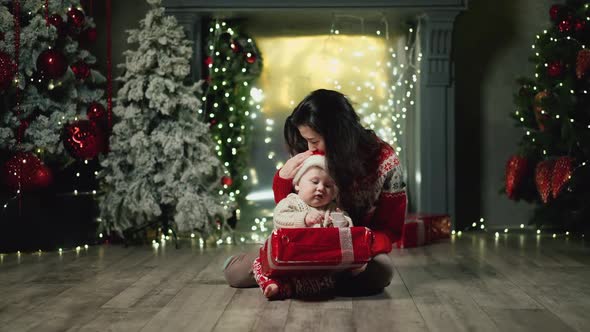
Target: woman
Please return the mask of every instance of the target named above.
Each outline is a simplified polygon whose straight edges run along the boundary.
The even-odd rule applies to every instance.
[[[325,154],[328,171],[340,190],[339,203],[343,210],[348,212],[355,225],[369,227],[374,233],[373,250],[376,254],[363,272],[355,276],[349,275],[326,281],[326,278],[318,281],[310,278],[304,288],[319,291],[328,285],[336,287],[336,291],[360,293],[379,291],[389,284],[393,276],[393,266],[388,254],[392,248],[392,243],[400,239],[406,211],[406,196],[400,163],[393,149],[375,135],[373,131],[364,128],[352,106],[344,95],[336,91],[320,89],[313,92],[302,100],[287,119],[284,128],[284,135],[291,157],[275,175],[273,181],[274,198],[277,203],[286,197],[293,191],[292,180],[304,161],[316,150]],[[234,287],[245,287],[256,286],[251,266],[258,252],[237,255],[229,258],[224,267],[224,274],[229,284]]]

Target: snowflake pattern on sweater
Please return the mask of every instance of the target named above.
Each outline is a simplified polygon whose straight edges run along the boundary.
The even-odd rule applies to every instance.
[[[375,211],[381,195],[394,197],[396,196],[405,195],[405,187],[403,181],[403,171],[399,160],[392,147],[381,141],[381,151],[379,159],[379,165],[376,175],[358,181],[354,188],[354,198],[357,205],[367,211],[367,215],[372,215]]]

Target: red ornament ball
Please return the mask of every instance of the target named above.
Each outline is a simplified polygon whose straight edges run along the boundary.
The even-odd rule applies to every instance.
[[[5,163],[2,174],[5,182],[8,187],[13,190],[17,190],[19,189],[25,191],[39,188],[47,186],[51,183],[52,177],[50,169],[45,166],[38,157],[31,153],[27,152],[19,152]]]
[[[78,9],[76,8],[72,8],[67,12],[68,22],[69,25],[77,28],[81,28],[84,23],[85,17],[84,13]]]
[[[205,65],[207,65],[208,66],[213,64],[213,60],[211,56],[207,56],[209,57],[206,57],[204,61]]]
[[[557,4],[551,6],[549,12],[551,20],[556,21],[561,15],[560,16],[563,5],[557,5]]]
[[[97,102],[93,102],[88,106],[87,111],[87,119],[93,122],[101,122],[105,120],[106,120],[107,114],[105,107],[101,104]]]
[[[252,54],[252,55],[246,57],[246,61],[250,64],[252,64],[256,62],[256,56]]]
[[[231,41],[230,43],[230,47],[234,54],[235,53],[239,53],[241,51],[241,47],[240,44],[234,41]]]
[[[52,14],[48,19],[49,23],[55,27],[59,29],[62,25],[64,23],[63,19],[60,15],[56,14]]]
[[[53,177],[51,171],[47,166],[43,165],[40,165],[35,172],[32,174],[31,179],[31,183],[34,187],[39,188],[47,187],[51,184]]]
[[[572,26],[572,22],[569,20],[563,20],[559,22],[558,27],[559,31],[563,33],[569,32],[571,30]]]
[[[548,75],[553,78],[560,76],[561,76],[564,70],[564,66],[562,62],[560,61],[554,61],[550,63],[549,63],[547,71]]]
[[[227,176],[223,176],[221,179],[221,183],[224,185],[231,186],[233,184],[233,180],[229,177]]]
[[[62,17],[61,16],[57,14],[52,14],[48,19],[49,23],[55,27],[57,31],[59,37],[64,37],[66,33],[67,30],[64,22]]]
[[[104,137],[102,132],[98,125],[93,122],[86,120],[80,120],[67,125],[64,127],[63,143],[65,148],[74,158],[81,159],[94,159],[104,148]]]
[[[84,80],[90,76],[90,68],[87,64],[82,61],[80,61],[75,63],[70,66],[77,80]]]
[[[67,63],[66,59],[64,55],[58,51],[53,49],[49,49],[44,51],[38,56],[36,64],[37,66],[37,70],[43,72],[45,76],[50,79],[56,79],[64,75],[67,69]]]
[[[15,65],[12,61],[11,57],[6,53],[0,51],[0,90],[6,90],[12,83],[14,77],[15,71]]]

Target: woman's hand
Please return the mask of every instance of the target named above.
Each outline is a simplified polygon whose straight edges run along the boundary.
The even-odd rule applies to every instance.
[[[298,154],[288,159],[284,165],[279,172],[279,176],[284,179],[293,179],[305,160],[314,153],[310,150],[306,151]]]
[[[306,214],[305,218],[304,223],[306,227],[312,227],[316,224],[320,224],[320,226],[323,222],[324,216],[324,214],[317,211],[311,211]]]

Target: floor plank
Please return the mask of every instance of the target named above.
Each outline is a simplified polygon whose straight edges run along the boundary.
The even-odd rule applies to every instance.
[[[332,299],[267,301],[258,288],[236,289],[225,285],[222,268],[227,257],[240,252],[255,250],[257,245],[239,245],[202,248],[193,242],[182,242],[179,250],[169,246],[137,246],[126,248],[114,245],[95,246],[77,251],[14,254],[3,255],[0,263],[0,331],[296,331],[531,331],[540,330],[585,331],[590,322],[590,247],[585,240],[573,237],[558,237],[515,234],[464,233],[451,239],[424,247],[394,250],[390,255],[396,272],[392,283],[380,294],[361,297],[337,297]]]

